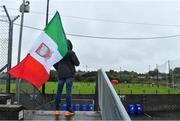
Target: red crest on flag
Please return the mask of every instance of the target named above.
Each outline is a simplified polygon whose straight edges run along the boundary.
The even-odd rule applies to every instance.
[[[41,45],[37,48],[36,53],[47,60],[48,59],[52,56],[52,52],[48,46],[43,43],[41,43]]]

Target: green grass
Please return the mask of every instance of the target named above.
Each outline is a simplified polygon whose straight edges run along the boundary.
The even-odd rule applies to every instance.
[[[75,94],[94,94],[95,92],[95,83],[91,83],[77,82],[73,82],[73,86],[72,89],[73,87],[72,93]],[[46,92],[50,94],[55,93],[56,93],[57,89],[57,82],[50,82],[46,83]],[[64,86],[63,93],[67,92],[66,91],[66,86]]]
[[[120,84],[122,83],[114,85],[113,85],[115,89],[118,94],[180,94],[180,89],[176,89],[160,86],[159,88],[156,86],[152,86],[145,84]],[[75,82],[73,82],[73,88],[72,93],[75,94],[94,94],[95,92],[95,83]],[[46,93],[49,94],[55,94],[57,90],[57,82],[47,82],[46,85]],[[27,85],[23,85],[22,87],[24,87],[24,90],[33,92],[32,91],[32,87]],[[5,84],[0,84],[0,92],[5,92]],[[15,83],[11,83],[11,93],[14,93],[15,91]],[[66,92],[65,89],[66,86],[64,86],[63,94],[64,93]]]
[[[94,94],[95,92],[95,83],[91,83],[77,82],[73,82],[73,86],[72,89],[73,87],[72,93],[75,94]],[[55,94],[57,90],[57,82],[47,82],[45,85],[46,89],[46,93],[49,94]],[[27,86],[29,85],[25,84],[20,87],[22,87],[24,91],[32,92],[33,91],[32,86]],[[5,92],[5,84],[0,84],[0,92],[6,93]],[[15,83],[11,83],[11,93],[14,93],[15,92],[15,88],[16,84]],[[66,93],[66,85],[64,85],[63,93]],[[41,91],[41,87],[39,90]]]
[[[146,84],[118,84],[113,86],[115,87],[117,93],[120,94],[180,94],[180,89],[176,89],[167,87],[161,86],[158,88],[157,86],[153,86]]]
[[[0,93],[5,93],[6,89],[6,88],[5,84],[0,84]],[[15,92],[15,84],[11,84],[11,88],[10,92],[13,93]]]

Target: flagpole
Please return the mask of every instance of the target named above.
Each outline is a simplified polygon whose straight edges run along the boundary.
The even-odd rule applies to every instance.
[[[20,61],[21,50],[22,36],[23,23],[24,17],[24,9],[22,9],[21,12],[21,21],[20,28],[19,41],[18,50],[18,54],[17,63],[21,62]],[[18,79],[16,82],[16,95],[18,105],[19,103],[20,89],[19,90],[20,86],[20,83],[21,79]],[[24,8],[25,0],[23,0],[22,7],[23,8]]]
[[[46,26],[48,24],[48,20],[49,12],[49,0],[47,0],[47,4],[46,17]]]
[[[47,4],[46,15],[46,26],[48,24],[48,20],[49,12],[49,0],[47,0]],[[43,84],[42,87],[42,94],[45,94],[45,84]]]

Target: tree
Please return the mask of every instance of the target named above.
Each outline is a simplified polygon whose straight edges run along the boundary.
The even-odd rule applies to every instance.
[[[174,74],[180,74],[180,67],[176,67],[173,71]]]
[[[155,71],[149,71],[149,75],[152,76],[156,76],[157,74],[157,69],[153,70]]]
[[[76,74],[75,77],[75,81],[82,81],[83,80],[81,75],[80,74]]]
[[[52,81],[56,81],[57,79],[57,71],[53,70],[50,70],[50,76],[49,80]]]

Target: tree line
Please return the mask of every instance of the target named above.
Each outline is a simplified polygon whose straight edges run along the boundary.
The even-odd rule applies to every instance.
[[[111,80],[115,79],[119,81],[119,82],[126,83],[140,83],[144,82],[145,83],[149,83],[149,80],[156,82],[157,78],[159,78],[159,81],[168,80],[166,79],[171,79],[172,75],[176,81],[180,80],[180,68],[178,67],[177,67],[174,69],[169,71],[169,73],[162,73],[160,72],[156,69],[150,71],[145,73],[138,73],[134,71],[125,71],[127,70],[121,71],[116,71],[112,70],[106,71],[106,73],[109,79]],[[76,73],[75,77],[75,81],[93,82],[95,82],[97,78],[97,71],[84,71],[78,70]],[[57,72],[55,70],[51,70],[50,73],[50,81],[57,81]]]
[[[169,80],[170,83],[173,79],[174,82],[179,82],[180,84],[180,67],[177,67],[172,70],[171,68],[169,71],[169,73],[162,73],[160,72],[156,69],[150,71],[145,73],[138,73],[134,71],[125,71],[127,70],[122,71],[118,71],[112,70],[106,71],[106,73],[109,79],[111,80],[115,79],[119,81],[119,82],[126,83],[156,83],[157,81],[161,82]],[[95,82],[97,78],[97,71],[84,71],[78,70],[75,75],[75,81],[93,82]],[[49,81],[53,81],[53,82],[57,81],[57,74],[56,70],[51,70],[50,72],[50,76]],[[7,79],[7,73],[5,72],[1,72],[0,75],[0,79]],[[12,81],[14,79],[16,79],[12,77]]]

